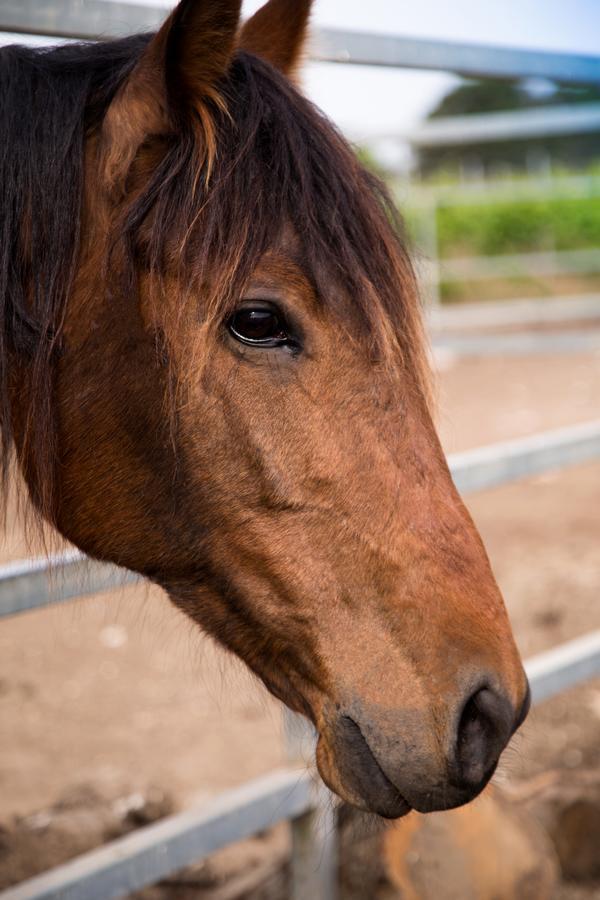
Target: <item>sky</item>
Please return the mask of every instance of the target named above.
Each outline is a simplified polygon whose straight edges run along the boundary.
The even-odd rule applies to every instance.
[[[600,55],[600,0],[440,0],[315,0],[312,22],[317,25],[418,37],[487,43]],[[364,140],[380,134],[407,133],[456,82],[455,77],[438,73],[309,63],[305,69],[303,83],[308,95],[355,140]],[[249,15],[262,5],[262,0],[243,0],[243,15]],[[168,8],[174,4],[163,0],[126,0]]]

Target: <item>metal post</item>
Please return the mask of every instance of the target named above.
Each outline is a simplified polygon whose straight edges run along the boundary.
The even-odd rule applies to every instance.
[[[315,802],[312,808],[290,822],[292,840],[290,874],[290,897],[294,900],[336,900],[338,891],[336,818],[331,795],[323,785],[314,783]],[[289,761],[308,763],[314,756],[315,735],[313,729],[305,719],[285,709],[283,715],[283,723],[286,749]]]
[[[292,842],[291,871],[291,900],[334,900],[337,896],[337,842],[335,813],[330,800],[319,804],[316,808],[291,822]]]
[[[425,284],[428,306],[432,309],[439,309],[441,302],[441,280],[438,233],[438,207],[436,198],[433,193],[423,212],[421,239],[427,260]]]

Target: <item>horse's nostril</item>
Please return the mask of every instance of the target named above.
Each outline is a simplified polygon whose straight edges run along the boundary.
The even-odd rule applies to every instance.
[[[463,708],[457,730],[456,751],[456,767],[458,778],[465,788],[476,788],[489,777],[491,771],[496,765],[498,758],[512,731],[513,713],[509,702],[488,687],[479,689],[470,696]]]

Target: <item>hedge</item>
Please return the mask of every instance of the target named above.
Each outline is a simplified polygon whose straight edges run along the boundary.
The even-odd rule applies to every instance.
[[[490,255],[508,253],[521,253],[556,249],[563,250],[597,246],[600,253],[600,196],[584,198],[555,198],[551,199],[495,202],[488,204],[439,206],[437,223],[440,256]]]

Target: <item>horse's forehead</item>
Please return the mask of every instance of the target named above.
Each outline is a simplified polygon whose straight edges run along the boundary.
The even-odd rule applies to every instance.
[[[284,287],[288,285],[305,293],[312,293],[312,274],[308,265],[301,243],[295,234],[291,233],[266,251],[258,261],[252,273],[250,281],[253,286],[263,284],[267,287]]]

